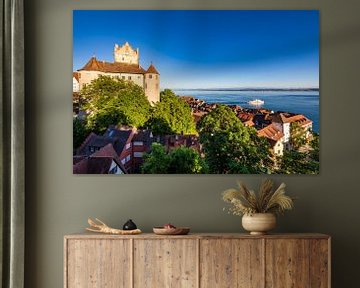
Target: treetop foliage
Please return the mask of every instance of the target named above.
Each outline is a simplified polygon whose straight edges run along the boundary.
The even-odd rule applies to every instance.
[[[151,152],[144,155],[144,162],[142,166],[142,173],[149,174],[192,174],[207,173],[207,168],[206,163],[202,160],[199,154],[194,150],[192,148],[182,147],[177,148],[167,153],[164,146],[158,143],[153,143],[152,146]]]
[[[146,97],[142,88],[130,81],[125,81],[118,78],[113,78],[106,76],[100,76],[81,90],[81,97],[85,100],[84,109],[91,111],[87,118],[87,128],[92,131],[100,133],[106,130],[109,125],[125,125],[138,127],[142,127],[150,117],[150,112],[151,106]]]
[[[201,119],[198,124],[198,130],[205,154],[205,158],[211,173],[267,173],[272,167],[272,162],[269,156],[269,146],[266,139],[258,137],[255,129],[250,127],[245,127],[232,110],[228,106],[218,105],[217,107]]]
[[[166,89],[160,93],[160,102],[156,103],[152,110],[152,114],[148,124],[151,128],[154,134],[158,135],[175,134],[197,134],[195,122],[193,118],[191,109],[188,104],[181,99],[172,91],[168,89]]]

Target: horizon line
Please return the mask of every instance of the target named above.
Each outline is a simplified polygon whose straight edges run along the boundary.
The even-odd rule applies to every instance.
[[[254,90],[319,90],[319,87],[216,87],[210,88],[212,87],[207,88],[201,87],[203,88],[187,88],[165,87],[161,87],[162,90],[166,89],[182,91],[180,90],[193,90],[214,91],[229,91]]]

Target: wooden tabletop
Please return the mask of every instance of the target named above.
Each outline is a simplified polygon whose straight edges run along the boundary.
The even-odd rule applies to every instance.
[[[63,237],[66,239],[131,239],[167,239],[171,238],[182,239],[201,239],[208,238],[237,239],[245,238],[270,239],[272,238],[277,239],[328,239],[331,237],[329,235],[317,233],[290,233],[282,234],[274,233],[263,235],[252,235],[245,233],[190,233],[187,235],[157,235],[153,233],[144,233],[136,235],[115,235],[96,233],[85,232],[83,233],[78,233],[66,235]]]

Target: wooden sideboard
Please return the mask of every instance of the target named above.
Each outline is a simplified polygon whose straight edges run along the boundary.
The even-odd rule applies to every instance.
[[[121,236],[90,234],[65,235],[64,244],[64,288],[71,288],[171,288],[175,287],[188,288],[266,288],[327,288],[331,287],[330,262],[330,237],[322,234],[274,234],[262,236],[252,236],[245,234],[192,234],[184,236],[160,236],[153,234],[144,234],[133,236]]]

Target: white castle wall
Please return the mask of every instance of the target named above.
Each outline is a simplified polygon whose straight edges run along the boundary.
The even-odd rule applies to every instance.
[[[119,77],[119,78],[124,80],[131,81],[143,88],[144,88],[144,75],[142,74],[122,73],[108,73],[97,71],[78,71],[79,75],[79,79],[80,89],[81,89],[86,85],[90,84],[93,80],[98,78],[100,74],[101,75],[113,77]]]
[[[160,75],[151,73],[147,73],[143,76],[145,76],[144,82],[145,94],[147,97],[150,103],[155,103],[160,101],[160,83],[159,85],[160,79]]]

